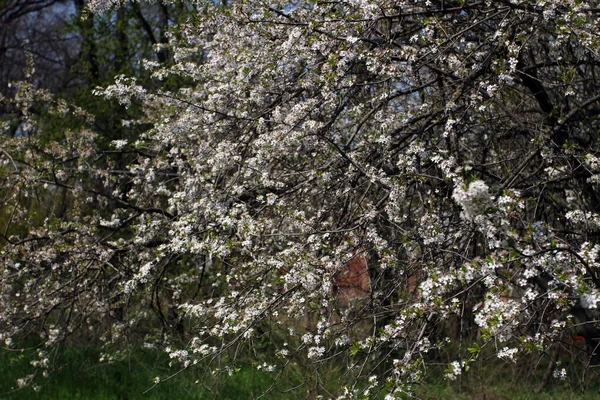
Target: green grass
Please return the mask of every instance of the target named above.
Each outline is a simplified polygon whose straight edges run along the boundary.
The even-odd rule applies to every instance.
[[[100,353],[98,349],[73,346],[63,349],[52,362],[52,374],[48,379],[37,375],[32,382],[40,387],[38,393],[29,387],[17,390],[16,380],[30,374],[32,369],[29,363],[34,352],[0,352],[0,399],[28,400],[41,399],[105,400],[138,399],[150,400],[159,399],[215,399],[248,400],[256,398],[265,392],[272,384],[275,374],[258,371],[254,365],[263,363],[260,352],[248,352],[238,366],[237,371],[233,376],[217,377],[204,368],[191,368],[169,379],[163,380],[176,372],[177,368],[168,368],[168,356],[163,352],[138,348],[130,351],[121,359],[110,364],[99,363]],[[426,381],[415,388],[417,398],[432,400],[454,399],[461,400],[523,400],[536,399],[547,400],[600,399],[600,385],[596,376],[589,370],[586,381],[582,381],[582,364],[577,360],[562,359],[560,367],[568,370],[568,378],[563,381],[552,378],[541,393],[535,393],[547,366],[547,358],[542,357],[537,360],[532,357],[517,363],[507,363],[495,358],[489,358],[474,365],[456,381],[443,380],[444,365],[430,368]],[[315,394],[310,391],[315,378],[308,371],[306,366],[291,363],[273,389],[263,398],[288,400],[314,398]],[[338,397],[337,389],[347,382],[340,365],[324,365],[318,378],[323,389],[318,392],[326,399]],[[153,387],[153,379],[159,375],[163,381]],[[291,392],[285,391],[297,385],[298,390]],[[375,399],[384,398],[380,392]]]
[[[158,352],[139,349],[133,351],[121,360],[108,364],[98,362],[100,354],[97,350],[74,347],[63,350],[52,366],[54,371],[50,377],[35,376],[32,384],[39,385],[39,391],[35,392],[31,386],[18,390],[16,380],[30,374],[32,370],[26,354],[16,353],[3,353],[1,359],[0,399],[78,399],[101,400],[142,399],[148,400],[159,399],[254,399],[271,385],[272,375],[258,371],[250,366],[241,367],[239,372],[220,385],[218,394],[211,390],[210,386],[219,384],[212,375],[208,375],[198,368],[191,368],[167,380],[165,378],[177,372],[177,368],[169,368],[167,356]],[[153,385],[153,379],[158,376],[163,380],[157,385]]]
[[[530,382],[524,382],[508,381],[506,382],[495,382],[487,386],[477,385],[470,385],[451,383],[446,382],[442,383],[425,385],[417,390],[418,398],[425,400],[440,400],[445,399],[468,400],[582,400],[590,400],[600,398],[600,394],[596,391],[589,389],[583,394],[579,389],[567,386],[560,386],[552,385],[540,393],[536,393],[536,385]]]
[[[452,399],[461,400],[580,400],[600,399],[600,382],[592,368],[585,371],[585,379],[583,374],[584,370],[580,360],[563,356],[555,369],[559,370],[563,368],[567,371],[567,378],[563,380],[553,377],[539,390],[549,362],[547,357],[538,357],[532,356],[512,363],[491,357],[476,363],[468,372],[464,372],[456,381],[443,380],[443,371],[440,367],[437,372],[435,368],[430,371],[426,380],[416,388],[417,397],[424,400]]]
[[[61,350],[58,356],[52,362],[52,374],[47,378],[37,375],[29,386],[21,389],[17,389],[17,380],[31,374],[33,369],[29,363],[35,356],[35,351],[17,352],[0,352],[0,399],[29,400],[37,399],[112,400],[196,399],[249,400],[260,396],[267,391],[266,399],[280,399],[285,400],[304,399],[309,396],[310,386],[305,369],[296,363],[291,363],[274,385],[275,374],[256,370],[256,364],[261,364],[265,361],[260,354],[246,354],[237,366],[235,373],[231,376],[225,373],[219,375],[211,373],[219,362],[212,363],[211,368],[193,367],[179,373],[177,367],[170,368],[168,356],[163,352],[138,348],[130,351],[121,359],[108,364],[99,362],[100,353],[98,349],[73,346]],[[332,389],[336,387],[340,373],[337,364],[328,375],[324,374],[320,376],[322,386]],[[156,376],[161,377],[161,382],[155,386],[153,381]],[[33,389],[34,384],[40,387],[38,392]],[[289,392],[295,386],[297,390]],[[322,373],[328,369],[324,367]]]

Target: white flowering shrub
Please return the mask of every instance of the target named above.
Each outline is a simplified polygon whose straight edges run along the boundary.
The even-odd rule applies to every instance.
[[[148,128],[137,140],[113,140],[109,152],[95,147],[98,134],[74,134],[46,149],[37,145],[44,126],[23,137],[7,137],[0,149],[2,194],[0,331],[4,341],[36,333],[42,347],[53,346],[73,334],[90,335],[111,346],[138,340],[167,350],[174,367],[187,368],[277,332],[288,338],[266,346],[272,357],[258,369],[281,374],[295,357],[317,368],[331,358],[343,359],[352,379],[371,377],[364,393],[354,387],[339,388],[341,399],[386,390],[389,398],[400,397],[423,377],[423,366],[435,361],[438,350],[459,341],[478,342],[468,357],[456,353],[445,374],[455,380],[486,346],[509,362],[549,346],[576,328],[591,342],[598,334],[600,192],[596,180],[600,103],[596,1],[495,2],[487,1],[239,1],[227,5],[197,1],[198,14],[174,28],[169,38],[170,63],[146,62],[157,83],[145,89],[131,77],[116,76],[115,84],[94,92],[127,106],[140,103],[145,115],[138,121],[122,121]],[[336,299],[336,277],[357,253],[367,257],[370,285],[368,293],[341,306]],[[126,171],[112,169],[112,157],[128,154]],[[462,317],[461,332],[440,327]],[[24,90],[20,105],[37,101],[33,93]],[[160,83],[171,76],[184,83],[178,88]],[[31,213],[33,203],[46,211]]]

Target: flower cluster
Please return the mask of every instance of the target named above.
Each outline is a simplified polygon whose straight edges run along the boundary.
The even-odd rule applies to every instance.
[[[469,183],[465,188],[459,187],[455,188],[452,198],[463,208],[463,215],[465,219],[472,221],[479,215],[484,214],[491,201],[491,197],[489,192],[489,188],[484,181],[478,180]]]

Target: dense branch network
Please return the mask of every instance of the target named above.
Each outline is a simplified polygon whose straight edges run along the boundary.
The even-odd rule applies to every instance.
[[[317,366],[332,357],[347,357],[355,375],[374,376],[368,390],[386,389],[392,399],[421,378],[421,366],[436,360],[437,350],[456,340],[492,347],[500,358],[511,359],[559,341],[568,326],[577,326],[591,343],[597,332],[600,207],[597,144],[599,105],[597,10],[596,1],[495,2],[483,1],[358,1],[237,1],[228,6],[201,3],[197,16],[173,27],[160,60],[145,62],[157,83],[145,87],[132,77],[118,76],[115,83],[96,92],[127,107],[141,105],[144,115],[125,124],[149,128],[137,138],[114,140],[111,151],[97,151],[97,134],[73,135],[47,149],[39,145],[44,134],[42,125],[26,137],[12,137],[2,148],[3,213],[7,216],[0,256],[4,261],[2,319],[4,339],[36,331],[48,346],[92,323],[102,326],[101,340],[113,344],[128,339],[183,341],[187,345],[171,349],[170,356],[184,367],[225,354],[233,345],[274,332],[295,331],[297,347],[289,350],[274,342],[274,368],[284,369],[291,356],[304,357]],[[358,255],[368,260],[368,294],[340,303],[338,277]],[[467,356],[458,353],[446,372],[451,380],[477,358],[478,350]],[[442,329],[443,321],[463,320],[460,330]],[[23,95],[30,104],[40,100],[23,84]],[[33,202],[49,210],[41,217],[31,212]],[[360,395],[351,385],[342,394]]]

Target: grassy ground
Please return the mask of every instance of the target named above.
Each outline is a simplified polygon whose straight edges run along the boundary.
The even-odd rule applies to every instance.
[[[426,385],[418,389],[417,393],[419,399],[434,400],[450,399],[463,400],[593,400],[600,398],[600,395],[597,390],[587,389],[584,393],[578,388],[567,385],[553,385],[538,394],[536,391],[537,385],[527,382],[498,382],[488,385],[466,385],[446,382],[433,385]]]
[[[121,359],[110,364],[99,363],[100,352],[96,350],[77,347],[70,347],[62,351],[60,356],[53,361],[54,373],[49,379],[37,375],[32,382],[40,386],[38,393],[30,387],[17,389],[16,380],[31,373],[28,354],[16,352],[0,352],[0,399],[28,400],[41,399],[105,400],[138,399],[150,400],[159,399],[214,399],[249,400],[259,397],[272,385],[274,374],[258,371],[251,361],[239,365],[239,371],[225,381],[217,382],[213,375],[203,373],[201,368],[187,370],[180,374],[153,387],[153,380],[157,375],[163,379],[177,371],[167,366],[168,360],[165,354],[150,350],[137,349]],[[470,371],[455,381],[443,380],[443,366],[435,367],[430,370],[426,381],[416,388],[417,398],[433,400],[453,399],[498,400],[516,400],[539,399],[543,400],[600,399],[600,386],[592,371],[586,371],[587,378],[583,380],[581,363],[576,360],[562,360],[559,369],[565,368],[569,374],[566,380],[551,378],[540,393],[536,391],[548,364],[546,359],[532,359],[514,364],[492,359],[484,360],[478,365],[473,365]],[[275,387],[263,398],[288,400],[316,398],[309,388],[312,384],[305,382],[307,373],[301,366],[296,365],[289,368]],[[323,398],[335,398],[335,388],[339,386],[342,379],[341,367],[333,365],[324,369],[319,379],[325,390],[319,391]],[[298,391],[290,392],[283,391],[298,385]]]
[[[312,378],[303,367],[291,362],[285,371],[274,384],[275,373],[258,371],[256,365],[265,361],[247,354],[232,376],[223,373],[219,378],[202,368],[194,367],[177,374],[178,368],[168,368],[169,360],[165,353],[153,350],[137,349],[130,352],[120,360],[108,364],[99,362],[101,354],[98,350],[80,347],[70,347],[60,351],[60,356],[53,361],[52,374],[49,378],[35,375],[30,386],[19,389],[16,380],[31,374],[33,368],[29,365],[33,352],[0,352],[0,399],[29,400],[37,399],[110,400],[200,399],[247,400],[255,399],[267,392],[265,399],[291,400],[312,397]],[[328,389],[333,390],[339,386],[338,379],[342,376],[339,365],[324,366],[319,379],[322,393],[326,394]],[[158,376],[162,381],[155,386],[153,379]],[[39,391],[34,390],[33,385],[39,386]],[[293,392],[288,389],[296,387]],[[210,367],[215,368],[218,362]]]
[[[190,369],[172,378],[153,385],[153,379],[158,376],[165,378],[178,370],[168,368],[168,361],[164,354],[143,350],[136,350],[123,359],[109,364],[102,364],[98,362],[100,355],[98,351],[80,348],[65,349],[56,361],[56,369],[50,378],[35,376],[33,383],[39,385],[39,391],[34,391],[31,386],[18,390],[16,380],[32,373],[25,356],[17,353],[4,354],[0,360],[0,399],[74,399],[99,400],[144,399],[148,400],[161,399],[249,399],[258,397],[270,384],[272,375],[258,371],[250,366],[243,368],[220,387],[219,393],[212,393],[208,385],[216,385],[216,381],[205,375],[198,369]]]
[[[564,369],[567,374],[564,379],[552,375],[546,384],[542,384],[544,375],[547,371],[549,360],[545,357],[536,358],[532,357],[513,363],[507,362],[497,359],[489,358],[473,366],[469,372],[460,377],[455,381],[449,381],[442,378],[442,373],[431,372],[425,382],[416,389],[417,394],[419,399],[436,400],[448,399],[465,400],[583,400],[600,399],[600,380],[594,368],[585,369],[580,360],[563,356],[554,370],[559,371]]]
[[[550,385],[537,394],[537,385],[529,381],[517,382],[519,381],[499,381],[492,383],[468,384],[451,382],[440,382],[424,385],[417,390],[418,398],[430,400],[454,399],[459,400],[555,400],[590,400],[600,398],[598,391],[590,387],[583,393],[579,387],[574,387],[568,384],[556,384]]]

